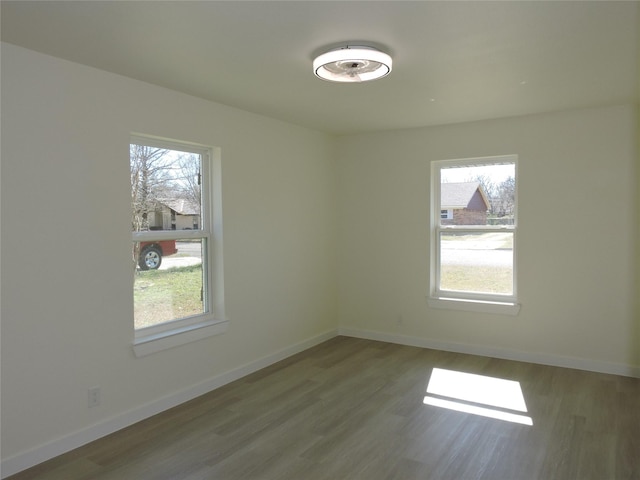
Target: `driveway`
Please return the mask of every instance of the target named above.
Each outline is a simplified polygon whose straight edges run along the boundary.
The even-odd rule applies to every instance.
[[[453,249],[443,248],[441,254],[441,264],[446,265],[490,266],[509,267],[513,266],[513,254],[512,250],[501,250],[459,249]]]
[[[461,240],[451,239],[442,242],[441,261],[442,265],[496,266],[501,267],[511,267],[513,264],[513,251],[510,244],[511,237],[511,233],[496,232],[496,233],[483,234],[476,237],[471,236]]]
[[[201,246],[199,242],[181,242],[177,241],[176,245],[178,252],[177,254],[163,257],[159,270],[166,270],[170,268],[190,266],[199,264],[202,262],[201,255]]]

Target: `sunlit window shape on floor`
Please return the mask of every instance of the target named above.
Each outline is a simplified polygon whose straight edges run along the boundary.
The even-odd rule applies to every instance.
[[[444,369],[434,368],[427,389],[427,394],[424,398],[424,404],[452,410],[525,425],[533,425],[532,417],[514,412],[528,413],[520,383],[516,381]]]

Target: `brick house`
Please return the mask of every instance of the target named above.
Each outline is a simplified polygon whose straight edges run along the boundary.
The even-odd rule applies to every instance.
[[[483,189],[478,182],[462,182],[458,183],[441,183],[441,221],[443,225],[487,225],[487,212],[489,208],[489,202]]]

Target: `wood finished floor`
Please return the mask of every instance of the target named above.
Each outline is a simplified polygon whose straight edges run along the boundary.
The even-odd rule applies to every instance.
[[[545,479],[640,479],[640,379],[623,377],[396,345],[346,337],[338,337],[189,402],[11,477],[10,480],[162,480],[207,480],[212,479],[299,480],[482,479],[492,480]],[[532,427],[426,405],[423,401],[433,367],[520,381]]]

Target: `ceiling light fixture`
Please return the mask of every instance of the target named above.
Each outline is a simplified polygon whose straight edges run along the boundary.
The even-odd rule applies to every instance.
[[[371,47],[363,46],[345,46],[320,55],[313,61],[313,69],[316,76],[324,80],[344,83],[371,81],[388,75],[392,69],[392,60],[389,55]]]

